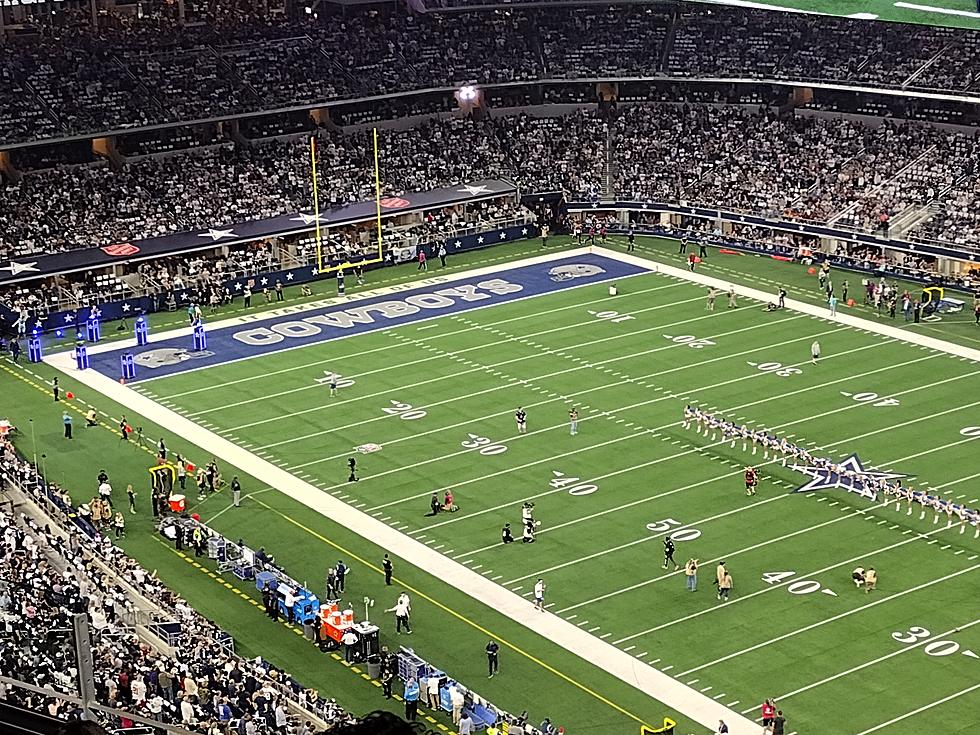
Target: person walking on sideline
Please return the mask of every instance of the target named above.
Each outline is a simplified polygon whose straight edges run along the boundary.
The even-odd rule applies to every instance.
[[[132,484],[128,484],[126,489],[129,507],[130,514],[136,514],[135,504],[136,496],[134,489]]]
[[[534,605],[538,610],[543,612],[544,608],[544,595],[546,587],[542,579],[539,578],[534,587]]]
[[[547,243],[550,232],[550,228],[547,224],[543,224],[540,229],[541,247],[547,247]]]
[[[830,295],[828,302],[830,316],[836,317],[837,313],[837,308],[838,300],[836,296]]]
[[[128,441],[129,437],[129,429],[125,415],[122,416],[119,422],[120,438],[124,441]]]
[[[458,721],[458,735],[472,735],[474,732],[474,723],[468,712]]]
[[[394,607],[387,609],[386,612],[394,612],[396,619],[396,633],[400,634],[403,626],[408,634],[412,633],[409,620],[411,608],[410,603],[410,599],[407,593],[403,592],[398,598]]]
[[[346,575],[349,571],[345,564],[339,559],[336,566],[337,590],[342,593],[345,591],[345,581]]]
[[[707,293],[706,310],[712,312],[714,311],[715,302],[717,293],[714,287],[709,287]]]
[[[730,286],[728,294],[728,309],[737,308],[737,295],[735,291],[734,286]]]
[[[233,499],[233,507],[240,507],[241,493],[241,485],[237,476],[233,476],[231,484],[231,488]]]
[[[386,586],[391,586],[392,580],[393,566],[388,554],[384,554],[382,565],[385,579]]]
[[[437,253],[441,263],[441,267],[446,267],[446,261],[447,251],[444,243],[440,243]]]
[[[813,364],[817,364],[817,362],[820,357],[821,349],[819,341],[814,341],[811,346],[811,358]]]
[[[491,639],[486,646],[486,652],[488,659],[489,678],[492,678],[498,671],[498,661],[499,645],[495,641]]]
[[[427,271],[426,254],[425,256],[424,246],[419,246],[418,251],[418,265],[417,270],[423,271]]]
[[[570,428],[570,435],[575,436],[577,433],[578,420],[579,416],[576,408],[573,407],[569,412]]]
[[[73,439],[72,430],[72,418],[68,412],[64,410],[62,419],[64,427],[64,437],[68,439]]]
[[[60,400],[60,391],[59,380],[57,376],[53,378],[52,385],[52,389],[54,401],[57,402]]]
[[[785,719],[781,710],[778,710],[773,721],[773,727],[772,731],[773,735],[785,735]]]
[[[628,232],[627,239],[628,245],[627,252],[635,252],[635,233],[631,227]]]
[[[15,339],[10,342],[10,349],[12,362],[16,364],[18,360],[21,353],[21,347],[18,340]]]
[[[686,589],[689,591],[696,591],[697,587],[697,579],[698,559],[690,558],[685,565]]]
[[[418,708],[418,702],[420,691],[418,681],[413,677],[408,680],[405,686],[403,696],[405,703],[405,719],[412,722],[416,720]]]
[[[785,308],[785,300],[787,293],[785,287],[780,286],[778,293],[778,308]]]
[[[723,720],[719,720],[719,724],[716,733],[719,735],[724,735],[729,733],[729,729],[727,725]]]

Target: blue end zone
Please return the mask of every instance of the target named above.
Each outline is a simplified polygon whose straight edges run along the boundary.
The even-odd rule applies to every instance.
[[[193,352],[191,335],[162,340],[141,348],[117,349],[91,355],[91,368],[115,379],[120,375],[120,356],[129,351],[135,356],[137,379],[149,379],[322,342],[483,307],[599,282],[641,274],[648,269],[593,254],[584,255],[509,269],[481,276],[421,287],[353,302],[264,318],[207,332],[207,351]]]

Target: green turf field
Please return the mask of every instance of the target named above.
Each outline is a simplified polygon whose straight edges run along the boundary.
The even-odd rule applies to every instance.
[[[864,18],[924,24],[980,28],[980,16],[976,3],[971,0],[766,0],[756,0],[748,4],[840,16]],[[722,4],[746,4],[739,2],[728,3],[724,0],[717,0]]]
[[[548,582],[550,611],[753,718],[763,697],[775,696],[788,716],[788,732],[827,733],[828,702],[835,706],[834,733],[967,733],[980,698],[980,615],[980,542],[967,533],[838,491],[793,495],[801,475],[678,426],[684,402],[696,402],[754,426],[766,426],[840,456],[857,452],[865,463],[900,472],[969,504],[980,496],[976,437],[961,430],[980,425],[980,365],[798,313],[765,314],[752,302],[706,312],[702,288],[652,273],[627,280],[613,305],[600,284],[144,383],[138,386],[242,445],[523,595],[540,575]],[[416,649],[505,707],[550,716],[576,733],[629,732],[668,713],[653,700],[453,589],[452,585],[396,560],[397,584],[413,589]],[[234,635],[243,652],[277,658],[299,677],[362,712],[378,704],[378,693],[356,673],[322,659],[294,634],[254,610],[254,589],[230,589],[150,536],[148,518],[137,517],[123,545]],[[250,498],[237,510],[219,493],[195,508],[221,532],[269,548],[295,577],[316,580],[339,556],[352,563],[351,594],[394,604],[377,571],[382,550],[239,472]],[[79,442],[64,450],[57,409],[43,399],[47,367],[4,380],[14,418],[21,426],[36,417],[36,444],[23,437],[22,450],[44,452],[52,474],[70,487],[107,465],[111,475],[134,478],[144,474],[149,456],[103,429],[79,430]],[[800,267],[759,258],[710,256],[704,271],[762,288],[786,283],[796,299],[816,290]],[[695,555],[703,563],[698,593],[687,593],[680,573],[660,568],[662,528],[678,534],[678,562]],[[543,524],[534,546],[498,544],[503,522],[519,527],[520,503],[530,497]],[[486,682],[482,651],[488,632],[504,640],[503,675]],[[975,347],[976,330],[964,321],[915,327]],[[381,443],[383,451],[361,457],[361,482],[347,484],[345,461],[352,445]],[[460,513],[428,518],[428,497],[452,485]],[[732,602],[718,603],[711,581],[721,558],[736,579]],[[879,568],[879,588],[868,596],[850,585],[850,572],[857,565]],[[745,497],[739,475],[749,460],[763,467],[759,495]],[[328,369],[356,381],[333,400],[316,380]],[[455,268],[536,249],[528,243],[463,258]],[[148,436],[167,435],[171,448],[202,461],[201,450],[144,421]],[[640,254],[673,262],[670,244],[646,242]],[[517,404],[529,410],[529,435],[517,437],[512,415]],[[376,611],[387,643],[398,644],[389,616]],[[579,407],[580,433],[570,437],[566,411]],[[815,336],[826,357],[814,367],[807,358]],[[98,405],[115,418],[124,409],[101,400]],[[705,732],[680,715],[681,732]],[[596,315],[612,309],[630,320]]]
[[[598,285],[144,383],[136,389],[167,402],[233,440],[526,597],[538,576],[547,578],[550,610],[735,708],[754,712],[762,697],[773,694],[792,715],[793,730],[816,732],[828,701],[848,702],[846,733],[860,733],[954,693],[980,674],[980,660],[968,655],[933,656],[896,642],[913,625],[937,633],[968,627],[952,638],[960,650],[980,649],[976,615],[980,542],[954,529],[838,493],[792,494],[801,476],[756,456],[765,477],[759,496],[746,498],[739,478],[748,453],[679,428],[677,421],[685,401],[703,405],[739,421],[793,436],[836,458],[857,451],[866,463],[903,473],[966,502],[977,503],[977,438],[960,431],[980,423],[980,367],[971,362],[801,314],[763,314],[755,303],[707,312],[701,287],[653,274],[630,279],[613,303]],[[659,569],[661,539],[668,526],[678,539],[678,557],[699,557],[704,565],[699,593],[685,593],[682,573]],[[926,721],[946,732],[965,731],[957,713],[980,695],[964,694],[959,706],[925,711],[888,726],[889,732],[917,732]],[[499,529],[507,521],[519,526],[521,501],[531,498],[544,525],[535,546],[500,546]],[[710,580],[719,559],[726,560],[738,586],[732,603],[718,604]],[[852,588],[848,576],[857,565],[878,567],[883,581],[871,597]],[[354,486],[345,481],[350,447],[370,442],[385,448],[361,460],[362,480]],[[452,488],[461,513],[425,518],[430,494]],[[326,369],[355,381],[334,399],[317,380]],[[530,434],[518,437],[511,414],[521,404],[530,413]],[[820,339],[827,357],[814,366],[807,359],[811,341]],[[570,437],[566,414],[573,405],[581,414],[580,433]],[[629,320],[596,317],[613,307]],[[223,511],[200,507],[205,519]]]

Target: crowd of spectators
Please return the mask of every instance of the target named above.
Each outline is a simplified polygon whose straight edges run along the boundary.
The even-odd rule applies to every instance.
[[[181,25],[167,14],[151,13],[140,19],[102,14],[98,28],[75,25],[38,26],[40,37],[26,33],[8,40],[0,64],[0,93],[9,103],[0,114],[0,141],[9,142],[210,117],[402,91],[451,86],[470,81],[486,84],[553,78],[648,76],[808,79],[882,87],[920,88],[950,92],[980,91],[980,31],[918,26],[714,6],[625,5],[603,10],[557,7],[416,14],[399,7],[340,13],[324,6],[297,22],[282,12],[260,17],[251,12],[231,12],[207,25]]]
[[[297,717],[289,703],[336,725],[355,720],[330,700],[325,700],[314,690],[306,689],[267,662],[244,660],[233,652],[226,635],[114,544],[111,536],[88,524],[76,525],[69,520],[76,512],[67,491],[52,484],[46,487],[34,465],[19,458],[8,440],[0,440],[0,483],[12,479],[31,496],[65,512],[63,530],[41,525],[28,514],[0,509],[0,660],[5,675],[76,697],[76,665],[71,635],[71,617],[86,612],[90,627],[97,700],[100,704],[207,735],[223,735],[244,719],[241,731],[253,735],[288,732],[309,735],[316,731],[310,720]],[[77,714],[77,707],[59,698],[6,686],[0,692],[5,701],[66,719]],[[179,623],[180,635],[171,642],[173,652],[155,648],[137,635],[138,611]],[[133,721],[99,714],[108,727],[126,727]]]
[[[596,200],[603,194],[634,201],[687,202],[832,224],[872,232],[904,212],[918,214],[914,237],[964,244],[980,238],[980,225],[969,201],[975,193],[980,137],[922,124],[891,120],[871,122],[817,113],[783,114],[768,106],[654,103],[622,105],[610,121],[590,107],[564,116],[542,117],[520,114],[478,120],[436,116],[408,129],[380,131],[382,195],[396,195],[497,178],[513,180],[525,191],[565,191],[572,200]],[[125,158],[120,168],[105,162],[27,172],[18,180],[0,189],[0,258],[125,242],[174,233],[225,226],[310,209],[312,194],[308,141],[302,136],[273,138],[244,144],[224,143],[163,154]],[[320,208],[330,208],[374,198],[373,150],[369,133],[318,130]]]

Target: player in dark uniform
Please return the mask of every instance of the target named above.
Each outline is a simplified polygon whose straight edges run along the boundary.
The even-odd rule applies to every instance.
[[[527,415],[523,408],[519,407],[515,413],[515,418],[517,425],[518,432],[521,434],[527,434],[526,419]]]
[[[749,466],[744,470],[744,478],[746,495],[750,496],[756,493],[755,489],[758,483],[758,476],[757,472],[753,467]]]
[[[349,475],[348,482],[356,482],[358,479],[356,475],[356,460],[352,455],[348,460],[349,471]]]
[[[628,243],[627,252],[633,252],[635,249],[635,234],[632,229],[629,229],[627,237]]]
[[[664,559],[663,568],[668,569],[668,562],[673,564],[675,571],[679,569],[679,566],[676,562],[673,557],[675,550],[675,546],[673,540],[668,536],[663,539],[664,547]]]
[[[678,254],[685,254],[687,250],[688,243],[688,239],[685,234],[681,239],[679,247],[679,250]]]

